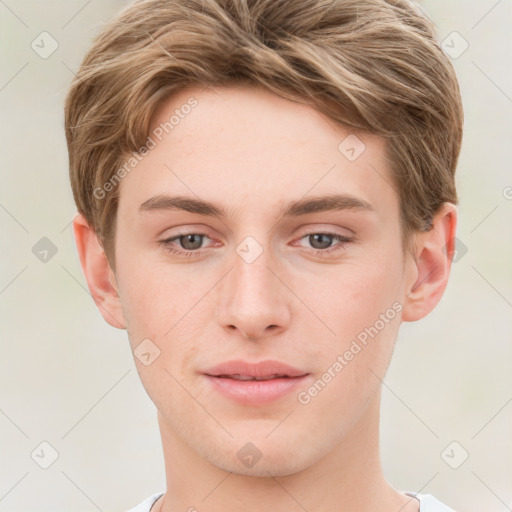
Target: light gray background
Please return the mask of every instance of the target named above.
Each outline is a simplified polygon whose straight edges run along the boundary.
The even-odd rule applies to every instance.
[[[125,331],[116,330],[104,322],[88,293],[78,262],[70,223],[76,212],[68,182],[67,153],[63,130],[63,102],[66,89],[99,26],[125,3],[121,1],[48,0],[0,0],[0,106],[2,117],[0,144],[0,205],[1,245],[0,290],[1,339],[0,376],[0,511],[123,511],[166,486],[155,410],[138,379]],[[511,32],[512,6],[511,0],[443,1],[427,0],[420,4],[437,25],[439,38],[460,50],[460,34],[470,47],[453,61],[460,80],[465,110],[465,133],[457,179],[460,196],[458,237],[467,250],[454,265],[450,282],[442,302],[426,320],[402,326],[394,358],[383,385],[382,430],[382,456],[387,477],[398,489],[431,493],[459,511],[512,511],[512,229],[512,175],[510,168],[512,100]],[[43,30],[49,32],[60,47],[44,60],[30,46]],[[43,237],[48,237],[59,251],[44,264],[33,254],[32,247]],[[60,455],[47,470],[38,465],[51,451],[39,445],[46,440]],[[466,450],[470,457],[457,469],[450,468],[461,460]]]

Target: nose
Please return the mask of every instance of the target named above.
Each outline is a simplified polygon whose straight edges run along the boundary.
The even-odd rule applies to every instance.
[[[233,260],[233,268],[222,281],[219,290],[219,300],[216,314],[219,325],[231,334],[238,332],[240,336],[251,341],[256,341],[273,334],[277,334],[287,329],[291,317],[289,304],[290,296],[282,282],[282,277],[276,277],[277,272],[267,250],[262,253],[255,261],[248,262],[235,252]]]

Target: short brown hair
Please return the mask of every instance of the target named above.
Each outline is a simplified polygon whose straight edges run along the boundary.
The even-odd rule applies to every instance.
[[[71,185],[77,207],[95,231],[114,269],[114,243],[119,187],[115,187],[104,197],[98,198],[94,191],[109,181],[128,155],[139,150],[146,140],[155,110],[172,94],[188,86],[226,86],[244,83],[259,85],[282,97],[310,105],[342,125],[386,137],[388,157],[401,207],[402,232],[406,241],[413,231],[430,229],[433,216],[444,202],[458,203],[454,176],[462,139],[463,111],[457,79],[452,64],[437,42],[434,24],[409,0],[190,0],[142,0],[131,3],[106,25],[87,54],[70,88],[65,104],[65,126],[69,155]]]

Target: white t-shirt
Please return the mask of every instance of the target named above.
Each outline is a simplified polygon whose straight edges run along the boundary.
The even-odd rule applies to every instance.
[[[424,494],[409,492],[404,492],[407,496],[416,497],[420,502],[419,512],[454,512],[454,510],[445,505],[429,494]],[[141,503],[127,512],[150,512],[150,510],[153,505],[164,493],[160,492],[149,497]]]

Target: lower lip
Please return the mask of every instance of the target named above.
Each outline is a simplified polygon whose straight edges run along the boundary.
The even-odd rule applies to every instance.
[[[216,377],[205,375],[213,387],[223,395],[241,404],[248,405],[261,405],[269,403],[286,395],[302,384],[308,376],[308,374],[303,376],[290,378],[278,378],[266,380],[254,381],[244,381],[227,378]]]

